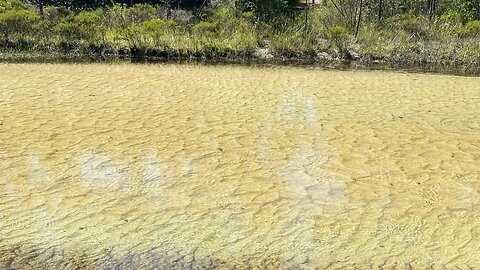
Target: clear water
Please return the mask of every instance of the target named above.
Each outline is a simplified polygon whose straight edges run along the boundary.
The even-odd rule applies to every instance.
[[[480,267],[480,78],[373,71],[330,71],[300,68],[260,68],[229,66],[98,64],[0,64],[0,268],[105,269],[160,268],[321,269],[386,268],[407,269]]]

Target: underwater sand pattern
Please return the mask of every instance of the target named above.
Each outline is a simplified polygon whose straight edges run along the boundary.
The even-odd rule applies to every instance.
[[[480,78],[379,71],[328,71],[310,68],[179,65],[87,64],[0,64],[0,269],[186,269],[366,269],[477,269],[480,264]]]

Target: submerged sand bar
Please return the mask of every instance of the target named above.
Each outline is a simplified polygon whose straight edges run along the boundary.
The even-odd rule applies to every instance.
[[[480,266],[480,78],[378,71],[327,71],[319,69],[184,65],[82,64],[0,64],[0,268],[102,269],[121,268],[241,268],[344,269],[349,268],[423,269],[427,267],[464,269]]]

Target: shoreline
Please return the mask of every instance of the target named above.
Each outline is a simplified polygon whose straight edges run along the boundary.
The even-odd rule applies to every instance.
[[[193,63],[209,65],[235,65],[258,66],[285,66],[312,67],[323,68],[329,70],[379,70],[400,71],[412,73],[426,73],[476,77],[480,77],[480,65],[466,65],[462,63],[453,63],[434,61],[429,62],[425,61],[417,61],[410,59],[403,59],[399,61],[394,61],[390,59],[384,60],[373,60],[363,57],[359,57],[355,59],[350,59],[327,57],[312,57],[312,55],[299,54],[295,57],[280,56],[268,58],[251,55],[211,56],[194,56],[167,54],[161,56],[144,54],[145,55],[123,54],[103,54],[61,53],[57,52],[48,54],[43,54],[39,52],[0,52],[0,63],[104,63],[127,62],[140,64],[143,63],[177,63],[182,64]]]

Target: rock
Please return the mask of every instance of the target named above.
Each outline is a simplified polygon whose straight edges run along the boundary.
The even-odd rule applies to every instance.
[[[360,58],[360,54],[352,50],[348,50],[347,53],[347,59],[352,60],[359,60]]]
[[[257,48],[255,52],[254,51],[254,56],[261,59],[268,59],[266,60],[272,59],[274,58],[273,54],[271,54],[269,49],[267,48]]]
[[[318,51],[317,56],[318,59],[330,61],[333,60],[333,57],[329,54],[326,52],[319,52]]]

